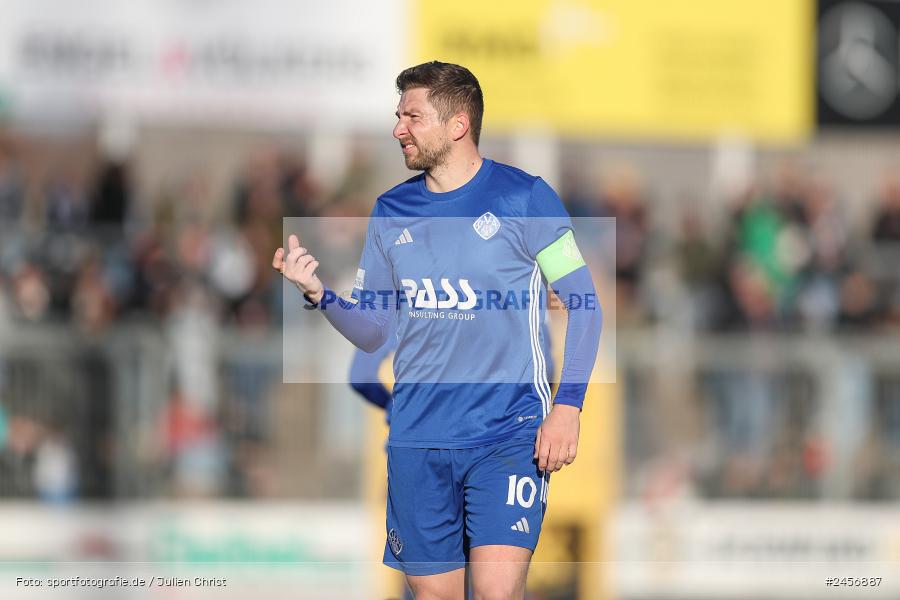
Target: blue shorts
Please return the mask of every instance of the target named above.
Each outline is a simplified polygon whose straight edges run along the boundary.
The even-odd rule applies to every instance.
[[[536,549],[545,510],[549,475],[538,470],[534,455],[534,439],[514,439],[475,448],[446,449],[388,447],[387,538],[383,563],[411,575],[428,575],[451,571],[465,566],[470,548],[482,545],[508,545]]]

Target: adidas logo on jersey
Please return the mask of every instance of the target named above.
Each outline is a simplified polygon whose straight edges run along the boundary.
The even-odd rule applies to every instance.
[[[407,244],[413,242],[413,239],[408,229],[405,228],[401,234],[395,242],[395,245]]]
[[[512,526],[511,525],[511,530],[516,531],[527,533],[530,533],[529,525],[527,520],[524,516]]]

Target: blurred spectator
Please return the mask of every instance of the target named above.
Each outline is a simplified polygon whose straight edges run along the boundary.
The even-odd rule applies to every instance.
[[[50,435],[62,436],[61,444],[71,445],[77,457],[76,471],[78,496],[85,499],[108,500],[113,498],[116,456],[114,444],[121,407],[117,386],[122,373],[116,372],[122,363],[115,363],[109,360],[109,349],[104,347],[104,338],[100,337],[96,339],[87,339],[78,346],[78,354],[70,361],[59,361],[68,369],[67,380],[72,382],[73,389],[66,391],[66,403],[61,406],[48,405],[41,421],[50,429]]]
[[[134,292],[135,308],[146,311],[158,318],[164,317],[171,303],[178,279],[178,270],[168,253],[159,228],[155,227],[138,234],[132,243],[132,254],[135,267],[134,280]]]
[[[277,223],[280,237],[280,229],[283,206],[282,193],[284,185],[282,167],[278,151],[272,148],[265,148],[258,151],[251,156],[246,167],[237,184],[234,195],[234,221],[241,226],[251,220],[260,220],[269,224]]]
[[[0,403],[0,454],[5,450],[7,442],[9,429],[8,424],[8,420],[6,415],[6,411],[2,403]],[[0,389],[2,389],[3,382],[0,378]]]
[[[795,161],[781,161],[776,167],[772,184],[771,197],[784,219],[789,223],[800,225],[806,223],[806,216],[804,212],[808,181],[806,172]]]
[[[76,495],[78,478],[77,469],[77,460],[72,446],[61,431],[52,427],[44,436],[36,451],[34,470],[34,479],[36,492],[42,500],[53,503],[64,503],[73,499]]]
[[[272,324],[276,302],[276,297],[280,299],[280,289],[281,277],[271,269],[271,229],[261,221],[253,220],[242,226],[229,248],[221,247],[214,263],[213,282],[221,289],[230,291],[225,295],[229,303],[231,317],[240,320],[240,314],[245,304],[252,305],[251,312],[257,317],[264,319],[266,323]],[[217,261],[229,260],[229,256],[241,268],[230,272],[224,271],[224,264]],[[277,283],[279,287],[272,287]]]
[[[211,233],[207,225],[196,220],[185,224],[176,230],[176,238],[175,259],[182,275],[192,279],[202,280],[208,271],[211,257]]]
[[[565,205],[571,217],[575,218],[595,216],[595,200],[588,191],[589,188],[584,181],[584,168],[577,169],[574,164],[564,164],[562,173],[559,194]]]
[[[166,418],[166,433],[176,495],[207,496],[219,493],[222,487],[224,459],[215,417],[219,406],[217,383],[217,308],[215,300],[201,281],[186,278],[179,283],[172,295],[166,324],[169,344],[172,349],[172,372],[175,389],[168,406]]]
[[[787,230],[788,224],[777,205],[754,189],[739,200],[733,214],[730,242],[731,246],[728,250],[729,280],[735,303],[747,325],[773,325],[778,316],[778,312],[792,274],[788,266],[782,262],[781,257],[788,255],[796,261],[795,253],[782,251],[779,255],[779,237],[785,234],[781,239],[781,248],[798,239],[791,230]]]
[[[836,193],[831,183],[823,180],[811,182],[803,208],[804,222],[807,228],[808,243],[811,255],[810,260],[812,268],[820,272],[837,272],[847,267],[849,234],[846,215],[840,212],[836,197]]]
[[[900,242],[900,179],[896,171],[890,170],[883,175],[877,194],[876,207],[871,229],[871,238],[878,243],[888,242],[895,243]]]
[[[272,434],[270,407],[272,386],[279,378],[279,374],[270,363],[251,356],[243,356],[225,365],[223,376],[224,402],[222,419],[224,436],[231,450],[228,487],[235,495],[256,497],[271,495],[273,483],[271,475],[263,464]],[[252,297],[242,303],[237,312],[237,325],[244,336],[255,337],[264,335],[268,329],[270,318],[267,305],[260,299]]]
[[[7,286],[5,279],[0,271],[0,340],[11,323],[11,309]],[[2,358],[0,358],[0,390],[2,390],[3,376]]]
[[[43,426],[30,416],[12,413],[9,417],[5,451],[0,451],[0,488],[6,496],[34,496],[34,466],[35,454],[43,435]]]
[[[110,244],[100,255],[100,267],[102,271],[102,280],[110,295],[117,318],[130,309],[135,302],[136,280],[135,266],[126,240],[122,239]]]
[[[616,246],[615,267],[618,322],[622,323],[635,322],[641,318],[639,298],[642,270],[645,266],[648,242],[649,224],[647,218],[642,183],[636,170],[629,165],[619,165],[607,173],[603,179],[599,198],[591,216],[602,217],[612,217],[616,219]]]
[[[771,281],[757,262],[746,256],[737,256],[728,267],[728,289],[730,293],[730,304],[722,323],[726,329],[765,330],[774,328],[777,324],[776,300]]]
[[[718,380],[716,403],[713,408],[716,427],[717,445],[723,455],[722,494],[729,497],[752,495],[752,491],[760,485],[770,456],[774,425],[775,381],[763,374],[748,372],[730,372]]]
[[[14,223],[21,217],[24,205],[25,185],[23,173],[11,149],[5,146],[0,139],[0,225]]]
[[[884,457],[891,454],[889,446],[878,432],[878,426],[874,424],[853,457],[854,488],[853,495],[857,499],[874,500],[893,499],[890,488],[884,476]]]
[[[211,246],[211,258],[209,266],[209,275],[212,284],[228,303],[236,303],[249,294],[257,280],[258,268],[258,254],[245,233],[248,229],[252,229],[254,225],[248,224],[243,230],[236,232],[228,230],[221,231],[213,238]],[[263,230],[263,238],[267,240],[267,234]]]
[[[128,167],[125,163],[110,161],[102,165],[99,170],[93,193],[91,209],[91,222],[97,224],[122,225],[129,213],[131,201],[131,183],[129,179]]]
[[[828,331],[833,327],[840,313],[841,303],[839,288],[840,283],[839,274],[833,273],[811,271],[803,275],[798,285],[794,308],[798,321],[797,325],[801,324],[810,331]]]
[[[684,208],[681,217],[679,237],[676,243],[676,252],[678,273],[689,293],[693,325],[699,329],[709,329],[722,320],[722,297],[724,292],[720,278],[722,266],[720,252],[709,235],[699,214],[686,198],[683,204]]]
[[[857,270],[849,273],[842,279],[840,286],[840,302],[839,325],[844,328],[859,331],[873,326],[877,321],[879,314],[877,288],[874,282],[863,272]]]
[[[90,333],[97,333],[110,325],[114,318],[116,310],[115,301],[103,275],[99,257],[91,257],[82,267],[77,277],[72,298],[72,316],[75,323],[81,330]]]
[[[891,293],[886,295],[884,301],[886,305],[882,322],[885,328],[895,332],[900,331],[900,287]]]
[[[50,294],[45,274],[39,267],[32,263],[25,263],[20,268],[13,280],[13,294],[19,314],[27,320],[34,322],[41,321],[47,314],[50,304]]]
[[[163,436],[169,468],[172,478],[172,491],[176,496],[199,497],[211,496],[220,492],[223,478],[223,453],[214,424],[209,415],[194,403],[186,402],[183,394],[176,389],[170,398],[163,415]]]
[[[299,217],[314,216],[317,209],[316,205],[319,194],[317,187],[311,177],[307,164],[303,157],[293,154],[287,154],[282,158],[283,172],[282,181],[283,217]]]
[[[53,172],[44,188],[44,207],[46,215],[46,223],[48,228],[55,231],[78,230],[84,228],[88,222],[90,215],[90,205],[85,185],[76,169],[70,166],[62,165]]]
[[[352,150],[348,166],[341,181],[333,193],[331,201],[325,206],[319,208],[319,214],[323,216],[365,216],[370,212],[374,196],[371,188],[374,178],[374,164],[369,154],[361,147],[356,147]]]
[[[180,176],[167,184],[154,205],[153,223],[164,236],[175,236],[183,227],[210,227],[214,220],[215,203],[212,193],[208,170],[203,167],[194,167],[185,175]]]
[[[173,376],[184,404],[196,410],[200,414],[209,417],[217,411],[216,366],[216,345],[219,328],[217,324],[218,310],[217,304],[207,288],[200,282],[185,280],[178,285],[173,295],[166,324],[167,336],[171,349]]]
[[[838,319],[840,300],[841,275],[849,268],[848,240],[849,236],[845,215],[839,212],[834,191],[830,184],[822,180],[811,180],[807,186],[802,215],[802,225],[792,227],[793,241],[781,249],[782,261],[791,273],[796,273],[791,298],[795,303],[795,307],[786,307],[786,314],[793,309],[797,317],[802,324],[813,330],[830,329]]]

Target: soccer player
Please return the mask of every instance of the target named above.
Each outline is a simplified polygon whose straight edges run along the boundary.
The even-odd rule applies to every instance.
[[[540,178],[480,156],[478,149],[484,102],[478,80],[465,67],[433,61],[404,70],[395,81],[400,95],[393,135],[399,142],[408,168],[423,172],[381,195],[373,209],[351,299],[338,298],[316,276],[318,262],[293,234],[274,254],[273,267],[281,271],[343,336],[368,353],[381,348],[394,321],[396,325],[395,381],[388,448],[388,494],[385,563],[404,572],[417,600],[461,599],[465,592],[464,568],[468,561],[474,598],[523,599],[528,565],[538,539],[546,505],[548,475],[575,461],[581,408],[599,342],[601,315],[589,272],[575,244],[571,222],[556,193]],[[550,300],[544,282],[548,283],[569,313],[560,385],[551,406],[539,325]]]

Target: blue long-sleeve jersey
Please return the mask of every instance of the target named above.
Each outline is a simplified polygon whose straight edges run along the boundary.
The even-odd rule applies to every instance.
[[[327,317],[343,335],[368,352],[379,349],[386,339],[390,321],[396,319],[397,347],[393,362],[395,377],[389,446],[459,448],[477,446],[516,437],[530,437],[551,408],[545,345],[541,329],[548,303],[546,283],[559,284],[570,318],[561,386],[566,385],[565,403],[580,406],[596,353],[601,313],[589,274],[571,237],[572,224],[557,195],[544,181],[512,167],[485,159],[477,174],[462,187],[442,194],[427,190],[423,175],[416,176],[380,196],[373,210],[353,294],[353,304],[342,301],[321,303]],[[545,273],[538,257],[551,247],[570,268]],[[578,360],[567,366],[569,354]],[[573,333],[573,321],[582,325]]]

